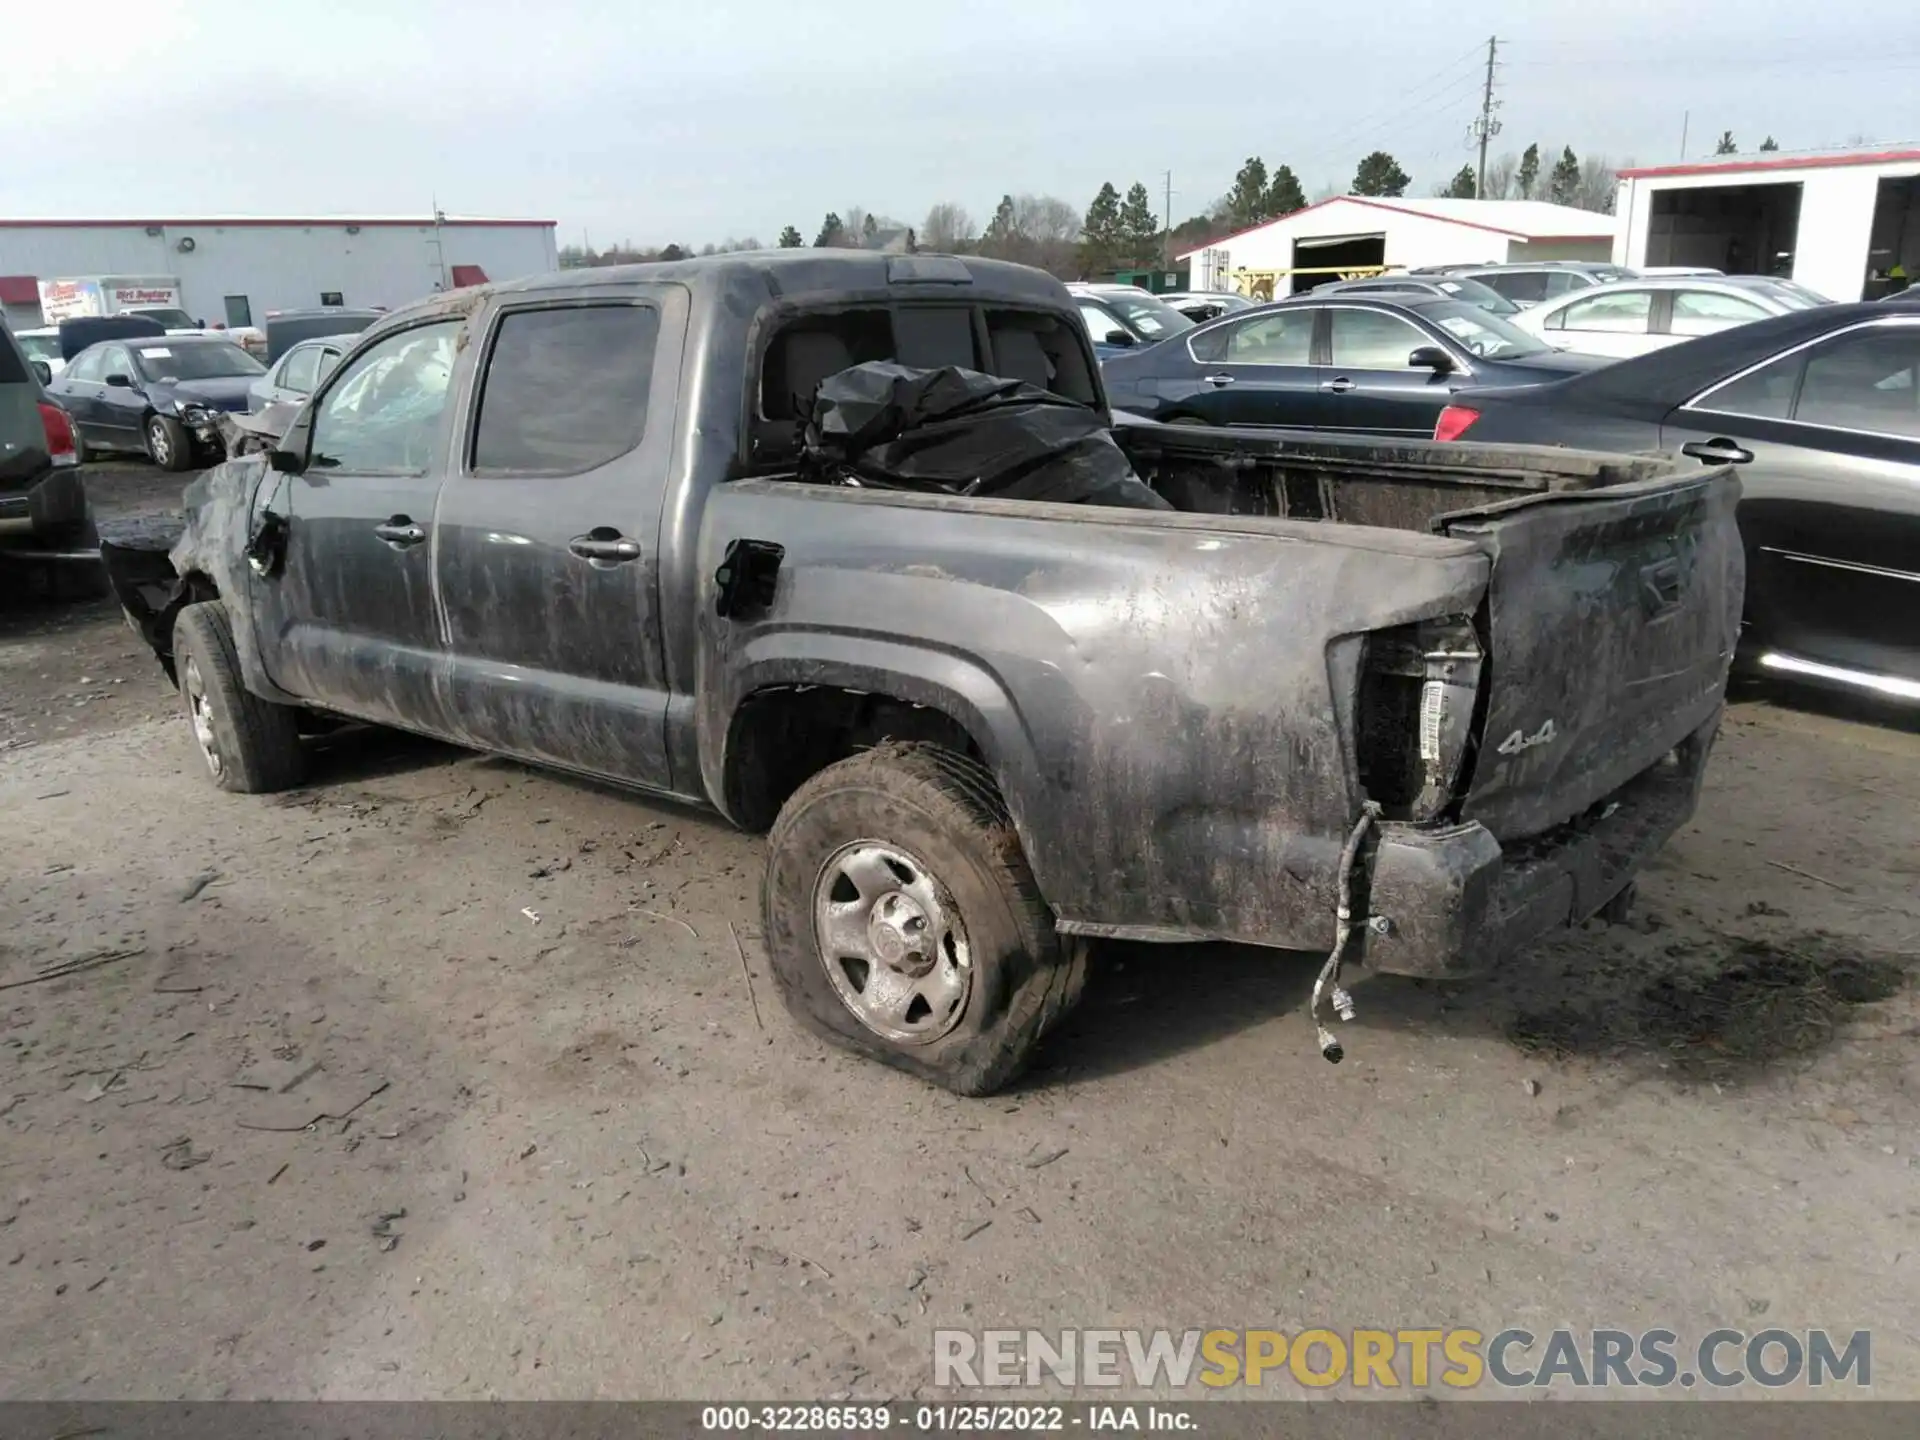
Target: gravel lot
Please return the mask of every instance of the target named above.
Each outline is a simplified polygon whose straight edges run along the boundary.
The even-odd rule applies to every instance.
[[[1872,1327],[1876,1395],[1920,1399],[1920,1008],[1907,978],[1920,951],[1920,737],[1910,723],[1748,697],[1731,712],[1702,814],[1645,879],[1636,922],[1577,934],[1467,988],[1369,980],[1339,1069],[1320,1060],[1301,1012],[1314,960],[1229,946],[1103,950],[1084,1005],[1017,1093],[970,1103],[822,1047],[786,1022],[756,945],[761,844],[706,817],[427,743],[371,733],[337,738],[310,786],[280,798],[227,797],[206,784],[172,696],[111,603],[15,595],[0,606],[0,1397],[823,1397],[927,1394],[934,1325],[1446,1326]],[[137,467],[100,468],[92,489],[108,518],[173,504],[180,482]]]

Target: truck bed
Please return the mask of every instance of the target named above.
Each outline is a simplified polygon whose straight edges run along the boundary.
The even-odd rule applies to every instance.
[[[1542,446],[1473,446],[1303,432],[1166,425],[1116,413],[1115,436],[1141,476],[1184,512],[1298,519],[1436,533],[1444,530],[1448,516],[1543,494],[1615,487],[1670,473],[1673,463],[1664,457],[1610,455]]]

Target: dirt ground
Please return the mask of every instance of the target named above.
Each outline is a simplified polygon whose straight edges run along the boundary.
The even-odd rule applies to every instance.
[[[761,843],[703,816],[419,741],[367,733],[336,739],[308,787],[275,800],[222,795],[207,784],[172,696],[109,601],[0,600],[0,1397],[904,1397],[928,1392],[934,1326],[1600,1326],[1872,1328],[1877,1396],[1920,1398],[1920,1005],[1907,981],[1920,949],[1920,734],[1897,716],[1870,723],[1762,696],[1731,711],[1701,815],[1644,879],[1635,923],[1573,934],[1466,988],[1367,980],[1340,1068],[1321,1061],[1301,1012],[1315,961],[1244,948],[1114,946],[1100,952],[1086,1002],[1015,1094],[967,1102],[822,1047],[785,1020],[756,943]],[[93,485],[108,517],[172,504],[180,482],[127,466]]]

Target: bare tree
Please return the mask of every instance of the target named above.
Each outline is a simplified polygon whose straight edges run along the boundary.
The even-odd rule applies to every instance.
[[[1514,196],[1519,164],[1518,158],[1511,152],[1489,160],[1486,167],[1484,191],[1480,198],[1491,199],[1505,199]]]
[[[918,238],[923,249],[939,252],[955,252],[970,246],[977,237],[978,232],[968,212],[960,205],[950,202],[941,202],[930,209],[920,230]]]
[[[842,235],[837,243],[840,248],[860,249],[864,247],[866,226],[871,214],[863,206],[853,205],[843,211]]]
[[[1614,213],[1617,194],[1617,169],[1607,157],[1590,155],[1581,159],[1578,178],[1573,190],[1571,203],[1580,208],[1606,214]]]

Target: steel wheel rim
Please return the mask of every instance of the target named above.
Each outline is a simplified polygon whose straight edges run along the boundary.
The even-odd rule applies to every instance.
[[[155,463],[164,466],[170,463],[171,453],[170,441],[164,426],[159,420],[149,422],[148,431],[149,446]]]
[[[831,986],[851,1014],[870,1031],[896,1044],[926,1045],[948,1034],[964,1016],[974,977],[963,920],[949,891],[918,857],[894,845],[863,838],[840,848],[824,863],[814,884],[815,944]]]
[[[223,775],[223,766],[213,726],[212,710],[196,659],[190,656],[186,660],[183,673],[183,685],[188,703],[189,715],[196,743],[212,775],[217,779]]]

